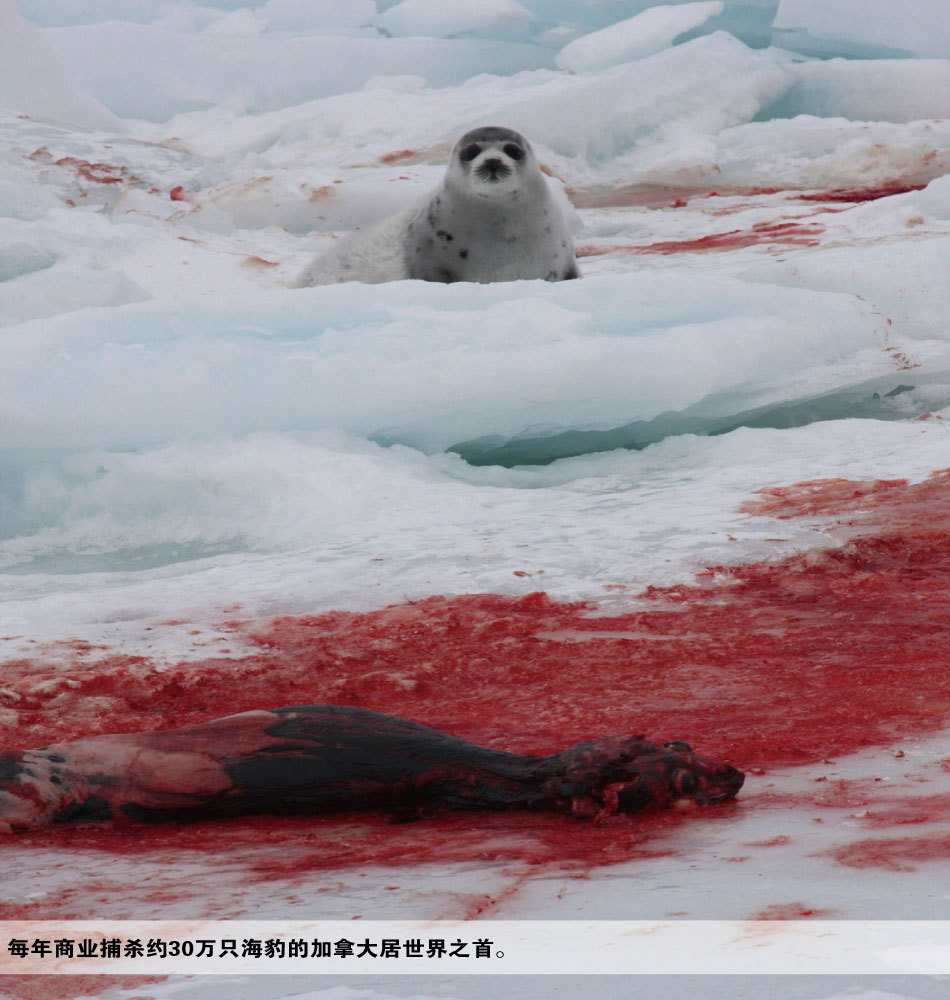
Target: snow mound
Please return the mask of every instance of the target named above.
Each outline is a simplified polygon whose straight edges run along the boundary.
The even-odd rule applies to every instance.
[[[721,31],[634,62],[566,80],[557,76],[515,93],[505,103],[505,120],[530,137],[535,137],[561,156],[594,162],[618,159],[636,151],[634,155],[613,164],[615,173],[648,163],[658,168],[661,163],[671,172],[695,163],[708,149],[709,138],[724,128],[750,120],[785,93],[793,79],[782,63],[771,54],[753,50]]]
[[[420,35],[442,37],[471,34],[481,37],[509,37],[512,32],[534,20],[534,14],[515,0],[480,0],[476,5],[466,0],[402,0],[376,17],[374,24],[396,37]]]
[[[0,0],[0,109],[10,110],[45,120],[60,121],[87,128],[106,128],[120,133],[123,127],[119,119],[102,103],[83,90],[75,81],[75,75],[66,70],[42,33],[26,21],[17,11],[16,0]]]
[[[400,282],[378,287],[368,300],[365,286],[353,284],[180,303],[146,302],[23,324],[0,344],[5,416],[0,447],[139,447],[182,438],[289,428],[300,430],[335,429],[432,451],[491,434],[507,438],[539,429],[606,429],[701,403],[718,414],[783,398],[793,372],[815,392],[836,385],[835,367],[867,354],[863,375],[886,372],[890,359],[880,352],[884,330],[847,296],[753,284],[735,279],[706,279],[686,272],[588,278],[550,290],[543,281],[476,286]]]
[[[268,32],[303,33],[314,33],[359,32],[370,25],[377,12],[375,0],[350,0],[346,3],[341,3],[337,0],[268,0],[260,9],[260,14],[266,21]]]
[[[836,58],[825,61],[811,61],[791,66],[795,81],[784,96],[766,111],[767,116],[780,118],[806,114],[824,117],[841,117],[859,121],[911,122],[917,120],[946,118],[950,91],[950,60],[926,59],[902,60],[853,60]]]
[[[905,57],[950,57],[950,20],[945,0],[916,0],[911,4],[895,4],[885,0],[836,0],[832,3],[821,0],[781,0],[774,18],[773,39],[775,44],[816,56],[844,56],[850,58]]]
[[[251,114],[288,106],[325,96],[358,90],[375,75],[421,74],[433,88],[457,85],[478,73],[510,74],[551,64],[551,54],[537,46],[497,40],[416,38],[351,37],[347,35],[212,34],[124,22],[108,22],[65,28],[49,28],[45,32],[72,75],[91,93],[121,117],[163,121],[178,113],[221,105]],[[89,59],[90,51],[98,53],[94,62]]]
[[[721,0],[712,0],[675,6],[663,5],[652,7],[638,15],[572,41],[561,50],[556,59],[559,68],[575,72],[583,72],[602,69],[620,63],[640,59],[669,47],[676,37],[705,23],[709,18],[721,13],[725,5]]]

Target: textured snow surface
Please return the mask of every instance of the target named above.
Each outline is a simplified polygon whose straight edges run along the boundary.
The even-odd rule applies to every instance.
[[[919,0],[903,9],[886,2],[865,2],[861,0],[835,0],[834,4],[820,0],[780,0],[774,21],[773,40],[776,44],[797,48],[811,55],[841,55],[849,57],[949,57],[950,53],[950,28],[945,4],[940,0]]]
[[[691,3],[678,6],[654,6],[630,19],[581,37],[571,42],[558,53],[556,64],[560,68],[577,72],[602,69],[608,66],[642,58],[669,47],[677,37],[705,23],[709,18],[722,13],[725,4],[717,1]]]
[[[325,612],[424,613],[406,602],[474,594],[591,602],[591,614],[633,614],[645,589],[684,586],[750,565],[819,573],[875,505],[771,512],[749,500],[797,483],[840,479],[859,498],[868,480],[907,480],[908,498],[950,465],[950,23],[942,0],[898,4],[860,0],[732,0],[659,5],[595,0],[159,2],[0,0],[0,727],[12,746],[27,714],[82,703],[106,727],[113,696],[86,688],[90,669],[126,664],[131,703],[162,675],[239,678],[276,615],[295,626]],[[896,719],[887,745],[860,743],[832,759],[751,773],[736,810],[652,831],[642,856],[585,868],[453,860],[287,867],[281,837],[219,850],[159,847],[114,855],[83,842],[3,843],[0,912],[128,917],[465,917],[546,918],[947,917],[949,779],[943,702],[920,690],[927,735]],[[337,238],[395,212],[437,185],[453,142],[468,129],[492,123],[523,131],[575,219],[582,280],[478,285],[407,282],[294,289],[296,276]],[[350,1000],[569,996],[814,1000],[928,1000],[946,995],[939,980],[708,979],[692,975],[645,980],[331,979],[176,977],[161,983],[3,981],[0,996]],[[945,505],[886,504],[876,538],[900,531],[899,551],[945,535]],[[411,684],[385,657],[398,657],[398,628],[365,683],[368,708],[387,709],[385,693]],[[926,637],[948,629],[948,607],[930,592],[910,602]],[[817,621],[836,594],[884,585],[889,566],[835,582],[811,611]],[[697,662],[695,702],[717,699]],[[514,663],[510,690],[531,689]],[[434,687],[433,707],[457,695]]]

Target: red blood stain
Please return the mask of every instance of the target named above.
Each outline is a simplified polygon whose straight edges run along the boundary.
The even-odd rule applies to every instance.
[[[251,622],[236,619],[222,625],[252,649],[249,653],[160,666],[145,657],[106,655],[84,643],[40,649],[30,658],[6,663],[2,673],[0,746],[34,746],[93,733],[168,728],[249,709],[301,703],[354,704],[402,715],[476,742],[520,752],[547,753],[583,738],[642,731],[653,738],[689,740],[700,753],[760,772],[778,764],[807,763],[946,726],[950,712],[950,469],[919,482],[819,480],[763,490],[745,509],[757,515],[823,517],[841,540],[837,546],[746,565],[710,567],[699,585],[648,588],[625,613],[606,616],[589,604],[556,602],[540,592],[516,599],[494,595],[436,596],[371,612],[335,612]],[[75,827],[28,834],[32,847],[58,844],[117,852],[201,850],[221,855],[274,843],[273,857],[253,856],[260,877],[307,868],[433,861],[516,861],[529,865],[595,865],[664,852],[650,838],[683,822],[713,821],[743,807],[740,801],[681,814],[674,811],[614,818],[600,827],[558,816],[455,814],[417,824],[393,825],[379,817],[279,819],[263,817],[187,827]],[[867,799],[866,790],[840,781],[818,785],[812,802],[838,806]],[[937,839],[931,853],[947,851],[950,844]]]
[[[852,481],[841,479],[818,479],[800,482],[791,486],[766,487],[756,491],[758,498],[744,503],[740,509],[747,513],[785,519],[796,517],[828,515],[838,516],[871,508],[876,505],[897,505],[908,490],[907,479],[860,481]]]
[[[710,198],[754,198],[785,193],[787,200],[796,201],[836,203],[853,203],[864,202],[924,188],[926,183],[912,183],[896,180],[881,185],[808,191],[775,187],[737,186],[720,186],[716,188],[663,186],[637,184],[612,188],[567,188],[567,193],[575,207],[581,209],[631,207],[658,209],[684,207],[689,201]]]
[[[96,163],[70,156],[55,160],[55,165],[64,166],[74,169],[78,176],[90,181],[101,184],[134,183],[141,183],[140,179],[130,173],[128,167],[103,163]]]
[[[748,513],[776,517],[831,516],[839,526],[847,526],[864,531],[869,528],[882,529],[880,535],[867,536],[884,538],[905,533],[912,536],[932,534],[935,539],[944,538],[950,523],[950,469],[936,471],[919,484],[910,485],[906,479],[857,481],[840,479],[824,479],[804,481],[787,487],[766,487],[756,492],[756,498],[742,505],[740,509]]]
[[[637,252],[638,246],[631,244],[613,244],[599,245],[588,244],[575,246],[575,255],[578,259],[586,257],[599,256],[621,251],[630,252]]]
[[[751,847],[767,847],[784,846],[790,843],[790,837],[783,835],[778,835],[764,840],[747,842],[744,846]]]
[[[662,187],[651,185],[634,184],[617,188],[576,189],[568,187],[566,191],[573,205],[579,209],[627,207],[640,207],[654,209],[677,207],[684,207],[691,199],[717,196],[717,192],[700,188],[680,187]],[[747,188],[731,192],[749,196],[774,193],[779,189],[765,189]]]
[[[889,827],[899,825],[913,825],[939,823],[946,826],[950,824],[950,793],[909,798],[899,801],[873,804],[864,818],[864,825],[876,827]]]
[[[62,1000],[66,998],[97,995],[108,989],[128,989],[164,981],[166,977],[156,976],[106,975],[1,975],[0,980],[0,990],[15,1000]],[[132,997],[128,1000],[148,1000],[143,994],[140,998]]]
[[[944,833],[922,837],[884,838],[872,838],[851,843],[828,852],[840,863],[853,868],[882,868],[894,871],[916,871],[917,863],[950,858],[950,834]]]
[[[899,371],[908,370],[921,367],[919,363],[912,361],[907,354],[893,347],[886,349],[892,356],[897,363],[897,368]],[[890,325],[890,318],[888,322]]]
[[[177,187],[172,188],[169,194],[170,200],[175,201],[182,201],[187,200],[187,196],[182,185],[175,186]]]
[[[664,254],[713,250],[730,250],[762,244],[778,243],[791,245],[816,246],[820,241],[814,238],[824,232],[824,227],[816,224],[804,224],[789,222],[757,223],[750,229],[711,234],[704,237],[687,240],[663,241],[637,247],[637,253],[660,253]]]
[[[409,149],[402,149],[379,156],[379,162],[386,164],[407,162],[417,158],[422,154],[418,151]]]
[[[751,229],[730,231],[687,240],[660,241],[652,244],[635,244],[581,245],[576,248],[577,258],[603,255],[620,251],[643,253],[671,254],[675,253],[729,250],[764,244],[815,246],[821,242],[816,237],[824,232],[824,227],[813,223],[779,222],[757,223]]]
[[[804,201],[847,202],[855,203],[869,201],[922,189],[927,186],[926,183],[918,184],[909,184],[905,182],[895,181],[889,183],[875,186],[831,189],[823,191],[798,193],[796,197]]]
[[[794,793],[783,789],[760,792],[756,800],[759,805],[771,809],[793,809],[806,811],[824,808],[850,811],[850,819],[860,820],[864,826],[888,827],[914,821],[908,817],[922,817],[921,822],[938,822],[950,819],[950,810],[941,811],[944,799],[943,795],[917,796],[910,799],[894,799],[895,787],[906,793],[906,785],[888,782],[879,777],[852,779],[830,779],[826,776],[813,779],[818,787],[814,791]],[[779,846],[788,840],[783,834],[765,841],[758,841],[747,846]]]
[[[124,919],[144,906],[157,913],[169,906],[187,907],[206,916],[235,916],[229,897],[255,883],[277,889],[279,882],[307,877],[307,892],[331,891],[338,882],[326,873],[341,869],[367,869],[374,884],[386,885],[385,867],[421,864],[459,864],[504,870],[506,876],[522,876],[544,870],[586,869],[625,862],[656,859],[676,854],[667,837],[685,820],[679,811],[667,810],[643,814],[638,820],[617,816],[597,825],[554,814],[492,813],[448,813],[417,823],[389,823],[379,815],[352,817],[294,817],[250,816],[210,823],[145,825],[128,824],[58,827],[8,839],[3,849],[94,851],[113,857],[145,857],[158,868],[200,860],[218,888],[217,912],[208,913],[207,884],[168,880],[156,888],[159,875],[140,885],[131,885],[121,871],[112,879],[87,877],[38,901],[0,903],[0,920],[47,919],[84,919],[95,902],[97,916]],[[707,822],[721,821],[733,814],[734,803],[704,807]],[[492,904],[491,895],[474,899],[469,919]]]
[[[809,918],[824,918],[832,915],[835,911],[827,909],[809,907],[799,901],[783,904],[775,904],[767,906],[757,913],[752,919],[759,920],[797,920]]]

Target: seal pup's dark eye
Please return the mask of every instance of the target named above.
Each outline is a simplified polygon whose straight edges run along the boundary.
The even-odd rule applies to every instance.
[[[513,143],[508,143],[502,148],[507,156],[516,161],[523,159],[524,155],[524,151],[517,145]]]
[[[477,144],[473,143],[463,148],[459,154],[459,159],[463,162],[469,162],[476,158],[481,151],[481,147]]]

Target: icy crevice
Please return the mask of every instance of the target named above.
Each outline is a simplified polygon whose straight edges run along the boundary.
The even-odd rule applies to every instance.
[[[950,406],[950,370],[916,378],[900,375],[880,377],[813,396],[782,401],[736,412],[711,415],[737,401],[734,396],[727,400],[713,397],[677,413],[662,413],[650,420],[641,420],[603,431],[565,430],[552,434],[524,435],[505,440],[498,437],[485,437],[452,445],[447,449],[473,465],[543,465],[564,458],[619,449],[639,450],[673,436],[684,434],[706,436],[725,434],[742,427],[785,429],[825,421],[858,419],[895,420],[913,419]]]

